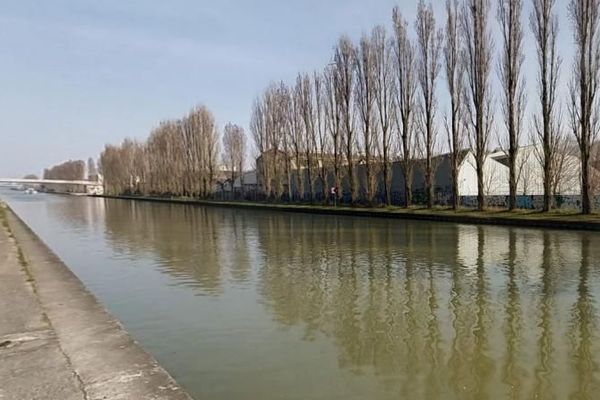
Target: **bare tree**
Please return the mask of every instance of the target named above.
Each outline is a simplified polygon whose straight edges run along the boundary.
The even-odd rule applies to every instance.
[[[554,12],[555,0],[533,0],[533,7],[530,18],[530,25],[533,32],[537,48],[538,70],[538,92],[540,103],[540,109],[538,114],[534,116],[534,125],[537,138],[536,142],[541,142],[541,149],[537,150],[537,156],[542,166],[543,172],[544,197],[543,210],[548,212],[552,205],[552,181],[554,160],[560,135],[560,124],[558,116],[557,95],[558,83],[561,60],[556,51],[556,41],[558,33],[558,18]]]
[[[123,169],[119,168],[120,160],[118,156],[118,147],[113,145],[107,144],[101,153],[100,158],[100,163],[104,177],[104,181],[105,193],[110,195],[115,194],[117,195],[122,193],[121,184],[122,179],[120,175],[123,173]],[[44,170],[44,179],[49,179],[49,170]]]
[[[369,204],[373,203],[376,188],[377,168],[378,163],[374,158],[378,141],[378,134],[375,111],[375,82],[376,78],[374,45],[370,38],[365,35],[362,36],[355,60],[356,75],[355,96],[355,100],[361,124],[360,129],[362,133],[361,148],[362,157],[364,157],[365,177],[365,188],[366,200]]]
[[[179,178],[184,175],[184,167],[182,161],[183,146],[179,131],[178,121],[164,121],[156,128],[152,132],[146,143],[146,156],[148,164],[148,175],[147,180],[148,192],[152,194],[166,194],[177,195],[181,193],[181,182]]]
[[[396,121],[400,137],[399,138],[402,154],[401,165],[404,178],[405,194],[405,206],[409,207],[412,202],[412,187],[415,147],[414,122],[414,116],[416,105],[416,94],[417,84],[415,54],[415,48],[408,35],[408,24],[401,14],[397,6],[393,11],[393,18],[395,38],[394,45],[396,85],[396,101],[398,109],[396,116]]]
[[[148,152],[150,159],[150,178],[157,181],[152,183],[158,194],[163,193],[173,195],[180,195],[183,191],[183,185],[182,178],[185,173],[182,157],[184,149],[179,130],[179,121],[174,120],[162,122],[159,126],[151,135],[148,142]]]
[[[462,58],[463,54],[462,47],[462,38],[460,34],[458,14],[458,0],[446,0],[446,11],[447,17],[445,30],[446,40],[444,51],[444,56],[447,84],[450,97],[450,116],[445,118],[445,124],[450,152],[450,156],[452,179],[452,205],[455,210],[459,207],[459,185],[458,176],[461,159],[461,152],[464,146],[463,117],[463,101],[465,93],[464,78],[465,64]]]
[[[316,137],[316,141],[317,157],[316,161],[318,178],[321,184],[321,199],[326,202],[327,196],[327,176],[330,165],[329,153],[330,141],[327,133],[327,129],[325,103],[326,95],[324,86],[325,82],[323,76],[316,71],[313,75],[315,111],[315,126],[313,130]]]
[[[251,122],[251,129],[256,149],[259,153],[257,159],[257,172],[266,195],[272,199],[280,199],[283,192],[283,183],[286,182],[288,194],[291,200],[291,188],[290,137],[289,111],[290,105],[290,95],[288,87],[282,82],[269,86],[261,97],[256,100],[253,106]]]
[[[292,184],[291,143],[290,137],[292,129],[290,121],[291,95],[289,88],[284,82],[281,82],[273,87],[268,98],[268,114],[271,127],[270,132],[272,136],[272,143],[280,142],[281,146],[281,152],[276,151],[272,158],[276,169],[279,170],[279,166],[283,165],[283,182],[279,174],[275,174],[276,178],[276,197],[280,199],[283,192],[282,184],[284,181],[287,189],[287,198],[289,202],[293,199]]]
[[[519,160],[518,164],[519,168],[519,175],[517,180],[520,188],[520,193],[524,196],[528,194],[531,187],[532,182],[536,176],[535,169],[529,161],[530,157],[534,156],[531,151],[519,151]]]
[[[264,96],[255,99],[253,104],[250,123],[250,129],[252,136],[256,153],[255,159],[260,160],[256,166],[257,177],[261,180],[260,184],[266,195],[270,196],[272,192],[272,177],[268,157],[268,153],[271,149],[270,137],[267,128],[268,124]]]
[[[219,155],[220,141],[219,133],[215,123],[214,115],[206,106],[198,106],[188,118],[192,119],[199,138],[200,148],[198,151],[200,155],[199,160],[199,169],[202,182],[201,195],[207,197],[212,194],[215,181],[215,177]]]
[[[65,180],[80,180],[84,179],[85,169],[85,162],[82,160],[70,160],[59,164],[47,169],[44,172],[44,179]]]
[[[185,171],[183,179],[183,195],[188,196],[195,197],[199,196],[206,197],[212,193],[213,189],[216,165],[218,161],[219,135],[215,123],[214,117],[211,111],[205,105],[199,105],[191,110],[185,117],[178,121],[177,125],[179,129],[181,138],[183,151],[181,155],[183,159],[185,167]]]
[[[134,140],[127,138],[118,146],[107,145],[102,153],[100,158],[103,171],[105,175],[105,186],[109,194],[129,194],[138,193],[143,194],[141,191],[144,177],[143,164],[138,160],[143,157],[144,151],[144,145]],[[82,177],[85,169],[85,163],[79,160],[77,170],[77,175]]]
[[[283,149],[283,160],[285,179],[285,183],[287,190],[287,201],[290,202],[294,201],[295,195],[293,181],[292,183],[294,166],[292,162],[294,151],[295,153],[294,139],[296,118],[292,118],[293,108],[293,95],[289,88],[283,83],[281,83],[281,92],[278,98],[278,113],[281,117],[280,134],[282,138]],[[301,188],[296,187],[298,193]],[[294,167],[298,170],[301,166]],[[300,185],[299,179],[296,184]]]
[[[336,92],[337,84],[337,71],[331,64],[330,67],[325,69],[324,75],[325,87],[325,103],[326,129],[329,135],[333,154],[333,173],[336,201],[340,199],[340,188],[342,160],[343,156],[342,147],[342,111],[341,100]]]
[[[598,124],[599,120],[597,92],[600,79],[600,34],[599,30],[600,14],[600,0],[570,0],[569,11],[573,26],[576,49],[572,83],[570,84],[571,102],[570,106],[571,122],[571,127],[579,146],[581,161],[581,176],[582,214],[590,214],[592,210],[592,177],[591,154],[593,146],[598,135]]]
[[[316,178],[318,174],[316,172],[315,157],[318,152],[317,115],[318,110],[316,110],[314,92],[311,78],[308,74],[304,74],[298,77],[300,84],[300,110],[304,127],[304,145],[305,153],[304,157],[306,165],[306,183],[308,187],[308,195],[310,203],[314,201],[314,187]]]
[[[521,70],[524,59],[523,46],[523,31],[521,19],[523,6],[522,0],[498,0],[498,19],[502,32],[503,46],[499,63],[499,74],[503,90],[503,105],[504,120],[508,134],[508,146],[504,145],[503,148],[508,158],[509,176],[509,210],[516,209],[517,181],[518,176],[517,163],[520,139],[522,131],[522,125],[526,99],[524,88],[524,80]]]
[[[239,148],[239,155],[237,160],[238,162],[238,169],[240,176],[240,193],[243,199],[244,195],[244,167],[246,163],[247,145],[247,137],[244,129],[240,127],[241,131],[240,133]]]
[[[178,126],[180,129],[181,138],[183,142],[185,170],[184,185],[184,196],[197,197],[200,191],[201,182],[204,178],[200,166],[200,160],[202,156],[202,146],[199,135],[195,110],[192,110],[186,117],[179,121]],[[200,182],[195,179],[200,176]]]
[[[229,123],[224,127],[223,138],[223,160],[231,174],[231,184],[232,196],[233,194],[235,181],[239,177],[243,189],[243,167],[246,149],[246,137],[243,128],[237,125]]]
[[[294,163],[292,175],[295,177],[295,187],[300,200],[304,200],[305,189],[304,185],[305,153],[306,155],[305,147],[306,143],[304,139],[308,136],[304,125],[302,104],[303,100],[303,87],[301,75],[298,75],[295,86],[291,89],[288,110],[288,121],[290,128],[290,135],[291,151],[293,155]]]
[[[376,26],[372,32],[372,40],[374,59],[375,80],[374,85],[375,103],[378,117],[380,133],[380,148],[383,185],[384,199],[386,205],[391,205],[392,156],[394,143],[392,132],[392,126],[394,119],[394,79],[392,61],[392,49],[393,43],[388,40],[385,27],[381,26]]]
[[[572,193],[580,188],[580,167],[577,155],[578,151],[577,144],[564,134],[560,134],[557,142],[555,155],[553,159],[551,187],[552,193],[554,197],[564,193]]]
[[[168,194],[176,196],[210,196],[213,191],[219,143],[219,137],[212,114],[206,107],[200,106],[195,108],[182,119],[162,122],[151,134],[145,142],[127,139],[117,146],[107,145],[101,154],[99,163],[102,167],[107,192],[113,194],[133,193],[144,194]]]
[[[461,16],[461,25],[465,49],[466,65],[466,73],[468,85],[468,100],[466,105],[468,126],[470,131],[469,140],[475,157],[478,192],[478,209],[483,210],[485,206],[485,196],[484,167],[487,155],[493,121],[492,102],[492,97],[489,79],[493,47],[492,40],[488,27],[488,21],[490,5],[488,0],[465,0]]]
[[[437,128],[435,123],[437,108],[436,85],[441,66],[440,59],[443,41],[443,31],[436,31],[436,23],[431,2],[426,6],[424,0],[420,0],[415,26],[417,34],[418,66],[418,75],[421,91],[421,130],[425,156],[425,180],[427,203],[428,208],[433,207],[434,199],[434,181],[435,167],[433,158],[435,150],[437,135]]]
[[[339,41],[335,50],[334,61],[334,75],[335,91],[341,111],[341,128],[347,175],[349,190],[349,200],[351,204],[355,201],[356,193],[355,172],[354,168],[356,141],[354,129],[354,105],[353,100],[355,81],[354,70],[355,48],[351,41],[347,36],[343,36]]]
[[[147,194],[147,190],[148,188],[146,183],[147,173],[147,168],[145,143],[134,139],[133,146],[130,151],[131,156],[130,157],[131,175],[133,179],[134,192],[141,195]]]

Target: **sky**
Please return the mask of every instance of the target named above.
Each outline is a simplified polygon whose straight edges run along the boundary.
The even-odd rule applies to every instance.
[[[272,81],[294,82],[296,74],[322,68],[329,62],[336,42],[343,33],[356,40],[379,23],[390,28],[392,8],[397,4],[411,25],[416,13],[416,1],[322,0],[283,1],[279,0],[231,1],[174,0],[166,1],[144,0],[2,0],[0,11],[0,177],[20,177],[30,173],[40,174],[43,169],[69,159],[97,158],[106,143],[118,143],[125,137],[144,139],[161,120],[181,117],[196,104],[204,104],[212,110],[220,127],[229,122],[237,123],[248,130],[252,100]],[[572,64],[572,38],[567,14],[567,0],[557,0],[560,28],[558,48],[563,60],[561,85],[565,88]],[[535,53],[528,24],[530,2],[525,0],[525,70],[529,108],[535,109],[536,71]],[[443,23],[444,0],[433,0],[439,26]],[[444,111],[446,92],[443,76],[438,85],[441,115]],[[499,88],[495,82],[496,103],[499,109]],[[500,37],[495,32],[495,48],[500,49]],[[495,9],[490,21],[496,26]],[[492,77],[496,81],[498,76],[495,70]]]

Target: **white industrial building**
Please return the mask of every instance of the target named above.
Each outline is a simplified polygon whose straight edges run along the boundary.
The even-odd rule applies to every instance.
[[[540,148],[533,145],[519,148],[516,164],[517,172],[517,195],[535,196],[544,194],[543,183],[544,174],[542,166],[539,160]],[[504,196],[509,194],[509,174],[508,157],[504,151],[499,150],[490,153],[486,156],[484,164],[484,182],[485,194],[489,196]],[[580,159],[574,155],[564,154],[559,164],[557,188],[556,193],[562,195],[580,195],[581,184],[580,179]],[[478,192],[475,156],[471,150],[465,150],[459,169],[459,192],[461,196],[476,196]],[[436,172],[436,188],[440,191],[446,191],[451,190],[451,177],[450,154],[440,155],[441,161]]]
[[[544,176],[540,158],[542,153],[540,146],[531,145],[520,147],[516,163],[517,173],[517,196],[543,196],[544,192],[543,186]],[[509,195],[509,174],[508,157],[505,151],[497,150],[487,153],[484,163],[484,195],[492,197],[501,198]],[[574,154],[560,154],[557,170],[556,194],[563,196],[579,195],[581,186],[580,179],[580,159]],[[461,150],[458,177],[459,195],[463,198],[470,198],[478,196],[478,184],[475,155],[471,149]],[[434,180],[434,189],[437,204],[447,204],[452,194],[452,180],[451,155],[447,153],[434,157],[433,163],[435,169]],[[400,161],[394,161],[391,167],[391,189],[393,202],[401,203],[405,197],[404,175]],[[412,180],[413,202],[423,201],[425,194],[424,160],[420,159],[414,161]],[[245,185],[251,182],[256,185],[257,191],[264,191],[263,177],[254,175],[244,180]],[[365,180],[364,164],[357,163],[355,168],[358,185],[364,184]],[[342,176],[341,185],[341,193],[345,194],[349,191],[347,178]],[[333,177],[330,172],[326,184],[328,189],[333,185]],[[316,193],[320,193],[322,182],[316,182],[314,189]],[[382,191],[382,176],[379,170],[379,190]],[[357,193],[364,193],[363,189],[359,186]],[[259,157],[256,165],[261,165]],[[292,179],[293,185],[296,180]]]

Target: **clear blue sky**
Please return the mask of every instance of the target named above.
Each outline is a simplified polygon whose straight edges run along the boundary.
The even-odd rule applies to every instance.
[[[85,159],[97,156],[106,142],[117,143],[127,136],[144,139],[161,119],[180,117],[195,104],[204,103],[214,112],[220,127],[230,120],[247,128],[252,101],[270,81],[282,79],[292,83],[297,72],[320,68],[328,62],[338,37],[345,32],[355,39],[378,23],[390,26],[391,10],[398,3],[411,23],[415,15],[416,1],[318,0],[288,1],[266,0],[249,1],[151,0],[109,0],[99,1],[77,0],[5,0],[0,8],[0,177],[18,177],[28,173],[39,173],[45,167],[70,159]],[[566,17],[566,0],[558,0],[561,17],[561,36],[559,49],[564,57],[563,76],[570,74],[572,40]],[[530,102],[535,101],[535,66],[531,44],[528,36],[526,67]],[[440,24],[444,1],[433,0]],[[443,105],[445,93],[445,82],[440,82],[439,93]]]

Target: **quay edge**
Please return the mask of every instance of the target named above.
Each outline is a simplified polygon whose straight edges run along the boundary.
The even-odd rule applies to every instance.
[[[136,342],[118,321],[103,307],[74,274],[10,208],[0,202],[9,230],[6,234],[13,238],[26,279],[30,284],[38,305],[27,311],[33,313],[41,311],[45,328],[53,342],[43,346],[52,346],[56,341],[65,361],[60,371],[43,371],[46,360],[38,360],[39,365],[28,372],[31,380],[39,375],[50,374],[50,381],[54,380],[53,376],[73,375],[71,381],[77,383],[78,390],[71,389],[69,399],[93,400],[97,399],[174,400],[191,400],[192,398],[157,361]],[[39,395],[39,388],[35,389],[29,389],[20,383],[16,389],[22,395],[30,395],[34,398],[53,398],[50,392]],[[27,352],[27,346],[14,348],[12,357],[32,357]],[[0,397],[10,399],[19,397],[10,392],[0,390]],[[32,337],[32,332],[22,332],[18,335]],[[11,341],[4,341],[9,345],[6,351],[10,351]],[[11,343],[19,344],[18,338]],[[15,303],[15,310],[20,309]]]

